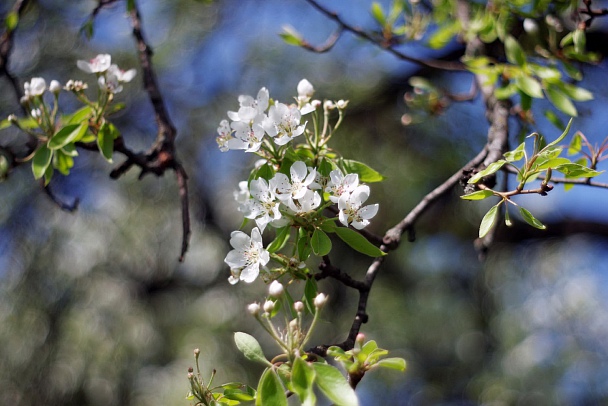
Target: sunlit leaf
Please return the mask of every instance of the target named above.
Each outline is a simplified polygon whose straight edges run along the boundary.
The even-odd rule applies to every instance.
[[[359,181],[367,183],[379,182],[385,179],[384,176],[367,165],[357,161],[348,159],[345,159],[341,161],[342,166],[346,173],[355,173],[359,175]]]
[[[304,41],[300,33],[298,33],[292,26],[284,25],[283,28],[283,32],[279,34],[285,43],[296,46],[301,46],[304,42]]]
[[[53,154],[53,151],[43,144],[38,149],[35,153],[32,160],[32,168],[33,174],[35,179],[39,179],[43,177],[48,167],[50,166]]]
[[[514,37],[510,35],[507,35],[504,42],[506,55],[509,62],[516,65],[520,66],[524,66],[526,62],[526,57],[524,52],[520,45]]]
[[[492,174],[496,172],[502,168],[507,162],[506,160],[499,160],[488,165],[488,167],[471,177],[468,181],[469,184],[473,184],[476,183],[484,177]]]
[[[313,386],[316,376],[315,370],[305,361],[300,357],[295,357],[292,369],[291,381],[292,389],[299,397],[303,405],[314,405],[316,402],[316,397],[314,393]]]
[[[288,404],[285,391],[275,370],[271,367],[266,369],[263,373],[258,384],[256,400],[256,406],[287,406]]]
[[[405,359],[393,357],[394,358],[386,358],[378,361],[377,365],[380,367],[387,368],[399,371],[405,371],[406,367],[406,363]]]
[[[566,114],[570,116],[577,117],[578,113],[576,108],[570,99],[560,90],[553,86],[546,88],[547,97],[556,108]]]
[[[259,362],[268,365],[270,364],[264,355],[263,351],[260,345],[256,339],[252,336],[246,333],[240,332],[236,332],[234,335],[234,339],[237,347],[243,354],[248,360]]]
[[[352,248],[357,251],[366,255],[373,257],[377,257],[382,256],[386,254],[360,234],[354,230],[344,227],[337,227],[335,231],[338,236],[347,244]]]
[[[62,128],[49,140],[48,145],[49,148],[54,150],[62,148],[68,144],[77,141],[82,138],[85,134],[88,128],[88,122],[83,122],[79,124],[71,124],[66,126]]]
[[[502,202],[502,201],[497,204],[491,208],[489,210],[484,216],[481,222],[479,230],[479,238],[482,238],[489,232],[496,222],[498,215],[498,209]]]
[[[318,362],[312,363],[312,365],[317,375],[317,384],[323,394],[329,398],[336,406],[358,406],[358,399],[353,389],[351,388],[346,379],[338,369],[330,365]]]
[[[311,240],[311,247],[314,254],[318,256],[322,256],[326,255],[331,251],[332,245],[331,241],[327,234],[320,229],[315,229],[312,235]]]
[[[485,199],[494,195],[492,191],[490,190],[480,190],[468,194],[466,195],[460,196],[461,199],[468,200],[481,200]]]
[[[527,75],[523,75],[515,79],[515,83],[518,88],[525,93],[530,96],[534,98],[544,98],[541,84],[535,79]]]
[[[522,142],[517,148],[511,151],[506,152],[504,155],[506,161],[509,162],[516,162],[524,158],[525,156],[525,142]]]
[[[290,235],[291,226],[288,226],[277,229],[276,238],[270,243],[266,249],[271,253],[277,252],[283,248],[289,239]]]
[[[519,211],[523,219],[530,225],[536,228],[541,229],[546,229],[546,226],[544,225],[529,212],[529,211],[522,207],[519,207]]]
[[[381,4],[377,2],[373,2],[371,6],[371,13],[374,18],[379,24],[379,25],[383,27],[386,23],[386,17],[382,8]]]

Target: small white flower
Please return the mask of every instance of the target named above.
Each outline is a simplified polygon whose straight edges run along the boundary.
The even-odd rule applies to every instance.
[[[259,229],[256,227],[252,229],[251,237],[240,231],[234,231],[231,235],[230,243],[233,248],[227,255],[224,261],[230,266],[232,275],[229,279],[231,283],[235,280],[241,280],[250,283],[254,281],[259,274],[260,266],[264,266],[270,261],[269,252],[263,246],[261,234]]]
[[[238,205],[237,211],[244,213],[245,216],[249,215],[251,211],[252,200],[250,197],[250,193],[248,187],[248,181],[242,181],[238,183],[239,187],[239,190],[233,193],[234,198]]]
[[[29,97],[41,96],[46,89],[46,83],[44,79],[39,77],[35,77],[30,80],[31,81],[24,84],[25,95]]]
[[[264,87],[258,91],[256,99],[248,95],[240,95],[238,99],[240,107],[238,112],[229,111],[228,116],[231,120],[249,122],[253,120],[259,115],[263,115],[269,104],[269,91]]]
[[[345,193],[350,193],[355,190],[358,185],[359,179],[357,174],[349,174],[344,176],[341,170],[337,169],[330,172],[330,179],[325,189],[325,192],[330,193],[330,200],[335,203],[337,203],[341,195]]]
[[[302,214],[303,213],[308,213],[313,211],[320,206],[322,198],[318,192],[308,189],[307,188],[304,195],[297,199],[292,199],[287,201],[287,204],[290,209],[296,213]]]
[[[268,293],[269,291],[269,296],[276,298],[280,297],[283,293],[284,292],[284,288],[282,284],[276,280],[274,280],[269,286]]]
[[[79,60],[77,62],[77,66],[82,70],[87,73],[102,73],[106,71],[110,68],[111,64],[111,55],[107,54],[99,54],[94,58],[89,61]]]
[[[41,117],[41,110],[39,109],[32,109],[30,113],[30,114],[33,118],[37,119]]]
[[[242,121],[234,121],[231,123],[231,127],[235,132],[235,138],[241,142],[234,142],[231,144],[235,147],[229,149],[244,149],[248,152],[257,152],[261,146],[263,138],[265,133],[262,124],[264,117],[263,115],[257,115],[252,122]]]
[[[136,70],[132,69],[125,71],[119,68],[116,64],[112,64],[105,75],[111,75],[115,76],[118,82],[125,83],[130,82],[134,78],[136,74]]]
[[[274,142],[278,145],[285,145],[295,137],[300,135],[304,132],[305,124],[300,125],[301,113],[296,106],[288,106],[285,104],[277,102],[268,110],[268,117],[265,117],[262,125],[267,134],[274,139]]]
[[[244,216],[251,219],[255,219],[257,225],[260,229],[262,233],[268,223],[281,219],[281,214],[279,210],[280,203],[276,200],[276,197],[270,188],[268,182],[262,178],[251,180],[250,187],[250,192],[253,199],[250,200],[249,212]]]
[[[309,185],[313,184],[316,176],[316,170],[312,168],[307,168],[304,162],[298,161],[291,166],[290,170],[291,180],[284,173],[277,173],[270,181],[270,186],[272,190],[281,201],[287,202],[304,197],[308,189]]]
[[[57,94],[61,91],[62,87],[60,83],[56,80],[53,80],[50,82],[49,89],[52,93]]]
[[[370,190],[367,185],[361,185],[356,187],[352,193],[348,194],[342,194],[338,200],[339,218],[340,222],[347,227],[350,223],[356,229],[361,230],[369,224],[369,220],[377,214],[378,208],[378,204],[369,205],[361,207],[369,196]]]

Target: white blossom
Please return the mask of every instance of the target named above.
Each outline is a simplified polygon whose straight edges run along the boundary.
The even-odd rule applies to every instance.
[[[282,103],[278,102],[271,106],[268,112],[268,116],[264,120],[263,125],[264,129],[269,136],[274,138],[274,142],[278,145],[285,145],[295,137],[300,135],[304,132],[305,124],[300,125],[301,113],[296,106],[289,106]]]
[[[269,104],[269,91],[264,87],[258,91],[256,99],[248,95],[240,95],[238,99],[240,107],[237,112],[229,111],[227,116],[234,121],[239,121],[250,122],[260,115],[263,115]]]
[[[312,168],[307,168],[305,163],[301,161],[297,161],[290,167],[290,179],[284,173],[277,173],[270,181],[270,186],[272,190],[281,201],[286,202],[301,198],[305,195],[308,188],[314,182],[316,175],[316,170]]]
[[[248,152],[257,152],[261,146],[263,138],[265,133],[262,124],[264,117],[263,115],[258,115],[251,122],[241,121],[234,121],[231,123],[231,127],[235,132],[235,138],[239,140],[240,144],[236,142],[231,143],[236,147],[231,149],[244,149]]]
[[[318,192],[308,189],[307,189],[304,195],[297,199],[292,199],[287,201],[287,204],[290,209],[296,213],[302,214],[303,213],[308,213],[314,210],[320,206],[322,198]]]
[[[337,203],[341,195],[345,193],[350,193],[355,190],[358,185],[359,179],[357,174],[348,174],[344,176],[341,170],[337,169],[330,172],[330,179],[325,188],[325,192],[330,193],[330,200],[335,203]]]
[[[312,84],[306,79],[303,79],[298,83],[297,87],[298,99],[301,100],[309,100],[312,96],[314,93],[314,88]]]
[[[268,293],[269,291],[269,296],[276,298],[280,297],[283,293],[284,291],[284,287],[281,283],[276,280],[274,280],[269,286]]]
[[[251,199],[248,207],[249,212],[244,216],[251,219],[255,219],[257,225],[260,229],[263,232],[267,224],[273,221],[281,219],[281,214],[279,210],[280,203],[270,188],[268,182],[262,178],[251,180],[250,187],[250,192],[253,199]]]
[[[256,227],[252,229],[251,237],[240,231],[235,231],[231,233],[230,244],[234,249],[229,252],[224,261],[231,267],[231,276],[229,279],[230,283],[235,283],[241,280],[250,283],[254,281],[259,274],[260,266],[264,266],[270,261],[269,252],[263,248],[262,237],[259,229]]]
[[[56,80],[53,80],[50,82],[49,89],[52,93],[57,94],[61,91],[62,87],[60,83]]]
[[[314,298],[313,302],[315,307],[318,309],[319,309],[324,306],[327,301],[327,296],[323,293],[318,293],[318,295]]]
[[[28,97],[41,96],[46,89],[46,83],[44,79],[39,77],[35,77],[30,80],[30,82],[25,82],[24,87],[25,95]]]
[[[356,229],[361,230],[369,224],[369,220],[377,214],[378,208],[378,204],[362,206],[369,196],[370,190],[367,185],[360,185],[354,189],[352,193],[345,193],[341,195],[338,201],[339,217],[340,222],[347,227],[350,223]]]
[[[99,54],[94,58],[89,61],[81,60],[77,60],[77,66],[82,70],[87,73],[102,73],[106,71],[110,68],[111,64],[111,55],[107,54]]]

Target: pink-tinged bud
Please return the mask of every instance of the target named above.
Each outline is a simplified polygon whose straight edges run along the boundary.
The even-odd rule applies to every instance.
[[[270,284],[269,289],[269,295],[274,298],[278,298],[279,297],[283,294],[284,290],[284,289],[283,285],[279,282],[275,280]]]
[[[248,311],[251,315],[256,316],[259,314],[260,309],[260,305],[257,303],[251,303],[247,308]]]
[[[364,343],[365,339],[365,335],[362,333],[358,333],[356,337],[356,343],[359,343],[357,344],[362,345]]]
[[[274,302],[273,302],[269,300],[264,303],[263,308],[266,313],[271,313],[274,309]]]
[[[192,380],[194,375],[192,372],[189,372],[187,376],[189,380]]]
[[[314,302],[314,306],[318,309],[319,309],[324,306],[327,300],[327,296],[325,294],[321,293],[320,293],[315,297]]]
[[[293,306],[295,311],[300,313],[301,312],[304,310],[304,306],[303,302],[299,301],[296,301]]]

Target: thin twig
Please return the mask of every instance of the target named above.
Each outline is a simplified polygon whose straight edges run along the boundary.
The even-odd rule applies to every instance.
[[[361,29],[353,26],[345,22],[337,13],[330,10],[321,5],[315,0],[305,0],[315,8],[332,20],[336,22],[342,29],[350,32],[359,37],[364,39],[373,44],[380,47],[398,58],[409,62],[436,69],[456,71],[464,71],[465,69],[464,65],[459,62],[454,62],[431,59],[421,59],[410,56],[399,51],[393,48],[391,44],[386,44],[373,37]],[[314,50],[314,47],[308,47],[307,49]]]

